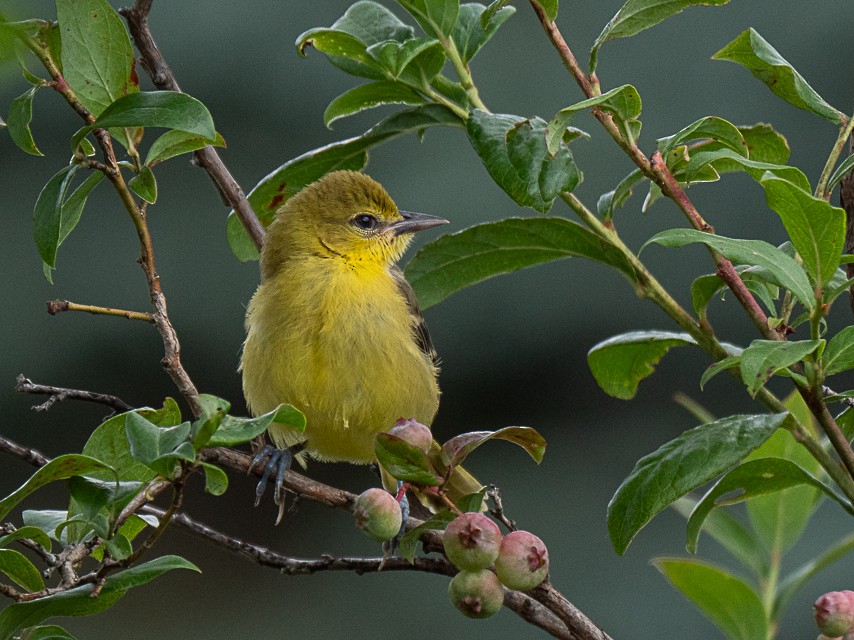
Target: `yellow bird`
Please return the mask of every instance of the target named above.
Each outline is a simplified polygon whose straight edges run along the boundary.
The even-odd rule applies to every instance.
[[[412,289],[395,264],[410,243],[414,232],[447,223],[443,218],[399,210],[383,187],[365,174],[351,171],[334,171],[302,190],[283,204],[267,233],[260,260],[261,282],[248,307],[241,365],[244,394],[251,412],[258,416],[285,402],[305,413],[307,424],[304,434],[273,423],[267,432],[280,450],[299,444],[315,459],[366,464],[374,461],[374,435],[392,428],[398,418],[412,418],[429,426],[439,405],[437,358]],[[479,490],[480,484],[464,471],[464,492]]]

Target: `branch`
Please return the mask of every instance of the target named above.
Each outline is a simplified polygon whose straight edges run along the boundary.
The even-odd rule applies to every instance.
[[[47,411],[56,403],[67,399],[85,401],[105,405],[114,409],[113,413],[129,411],[132,407],[119,398],[111,395],[82,390],[36,384],[27,378],[23,374],[19,374],[16,379],[15,391],[21,393],[49,395],[49,399],[41,404],[32,407],[37,411]]]
[[[615,141],[646,176],[660,188],[664,194],[674,201],[695,229],[713,234],[714,228],[703,219],[658,153],[654,154],[651,162],[633,140],[627,140],[615,122],[612,115],[606,111],[593,108],[593,114]],[[767,317],[753,296],[747,289],[731,262],[709,248],[717,267],[717,273],[725,282],[745,309],[759,331],[766,339],[780,340],[784,337],[770,327]],[[595,75],[588,76],[582,70],[556,24],[548,18],[536,0],[531,0],[531,4],[544,30],[564,63],[584,93],[586,99],[600,94],[599,83]]]
[[[143,321],[153,323],[154,319],[151,313],[131,311],[106,307],[74,303],[67,300],[52,300],[47,303],[47,310],[50,315],[56,315],[59,313],[69,311],[80,311],[98,315],[108,315]]]
[[[140,61],[157,88],[162,90],[181,91],[180,86],[159,50],[148,27],[148,15],[154,0],[137,0],[132,8],[125,8],[118,10],[126,19],[132,39],[140,53]],[[195,152],[196,162],[210,175],[224,202],[231,206],[243,225],[256,247],[260,250],[264,237],[264,229],[248,201],[244,192],[220,158],[215,148],[208,146]]]

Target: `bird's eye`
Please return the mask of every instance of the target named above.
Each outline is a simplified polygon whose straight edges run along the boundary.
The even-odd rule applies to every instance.
[[[378,220],[375,216],[368,214],[359,214],[352,219],[352,223],[358,228],[365,231],[372,231],[378,226]]]

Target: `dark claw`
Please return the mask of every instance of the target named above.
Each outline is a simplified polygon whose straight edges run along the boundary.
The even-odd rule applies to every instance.
[[[262,464],[264,459],[269,457],[260,480],[256,487],[255,507],[257,507],[266,490],[269,479],[275,468],[276,471],[274,485],[274,502],[279,508],[276,524],[280,522],[283,516],[285,503],[285,490],[283,484],[285,474],[293,460],[293,452],[289,449],[281,450],[271,445],[267,445],[258,452],[247,471],[251,472],[256,466]]]
[[[399,502],[402,513],[402,521],[400,529],[393,539],[388,544],[388,554],[391,555],[395,553],[401,539],[406,531],[406,525],[410,510],[408,498],[405,493],[400,498]],[[398,480],[398,491],[400,490],[404,483]]]

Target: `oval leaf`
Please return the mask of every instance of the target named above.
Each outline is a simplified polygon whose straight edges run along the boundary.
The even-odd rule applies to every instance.
[[[460,0],[398,0],[398,3],[402,6],[412,15],[427,34],[437,38],[450,36],[455,25],[460,7]]]
[[[442,447],[441,452],[442,460],[450,469],[461,464],[472,451],[489,440],[504,440],[514,443],[526,450],[531,457],[539,464],[545,453],[546,441],[535,429],[528,427],[512,426],[493,431],[480,431],[461,434],[447,441]]]
[[[395,479],[423,486],[438,486],[443,481],[437,475],[424,452],[400,438],[387,433],[378,433],[375,438],[375,452],[380,465],[390,473]]]
[[[730,0],[628,0],[604,28],[594,43],[590,53],[590,62],[589,67],[591,74],[596,68],[599,48],[606,42],[610,40],[632,36],[644,30],[653,26],[693,5],[707,5],[718,6],[727,4]]]
[[[636,140],[640,131],[640,123],[637,119],[641,113],[642,101],[635,87],[628,85],[623,85],[600,95],[587,99],[560,110],[548,124],[547,133],[548,149],[553,152],[558,148],[568,124],[579,111],[595,108],[601,109],[612,114],[623,132],[629,135],[631,139]]]
[[[44,589],[45,585],[41,575],[37,568],[22,554],[17,551],[9,549],[0,549],[0,573],[4,574],[15,583],[30,592],[36,592]]]
[[[740,369],[742,380],[747,386],[749,392],[753,397],[774,374],[802,360],[825,345],[825,340],[814,340],[789,342],[770,340],[755,340],[742,352],[740,362]]]
[[[150,167],[175,156],[201,149],[207,146],[226,147],[225,141],[218,132],[213,142],[202,136],[184,131],[172,130],[163,134],[151,145],[146,158],[145,164]]]
[[[245,443],[265,432],[272,422],[290,429],[301,432],[305,430],[306,422],[305,416],[297,409],[291,405],[283,404],[273,410],[261,416],[250,418],[244,418],[225,415],[216,431],[212,435],[206,446],[213,447],[225,446],[230,447]]]
[[[154,204],[157,198],[157,184],[154,174],[148,166],[143,165],[139,173],[128,181],[128,186],[132,191],[146,202]]]
[[[816,303],[808,278],[802,267],[791,257],[772,245],[763,241],[734,239],[690,229],[672,229],[658,233],[647,241],[641,249],[654,242],[669,247],[679,247],[694,243],[703,243],[730,260],[739,264],[763,266],[773,278],[774,284],[790,290],[806,309],[811,309]]]
[[[14,99],[10,105],[7,125],[10,136],[15,144],[24,151],[32,155],[43,156],[34,141],[29,126],[32,119],[32,106],[33,98],[38,87],[33,87],[20,96]]]
[[[608,505],[608,527],[613,546],[618,554],[623,554],[633,538],[656,514],[680,497],[716,477],[737,463],[766,440],[777,428],[781,427],[789,413],[755,415],[736,415],[702,425],[684,432],[652,453],[640,459],[630,474],[623,482]]]
[[[804,265],[817,284],[823,286],[834,276],[842,253],[845,239],[846,221],[845,211],[821,199],[813,197],[809,192],[781,178],[771,175],[767,175],[760,180],[765,189],[767,205],[779,215],[796,250],[803,260]]]
[[[559,142],[552,151],[546,144],[546,122],[539,118],[524,119],[514,115],[494,114],[477,109],[470,114],[467,130],[470,142],[492,178],[514,201],[523,206],[528,206],[542,213],[548,212],[555,198],[562,192],[572,191],[581,181],[581,175],[567,146]]]
[[[416,105],[425,103],[422,97],[406,85],[391,81],[378,81],[356,87],[335,98],[326,109],[323,117],[325,125],[330,128],[332,123],[337,120],[384,104],[403,104]]]
[[[733,61],[743,66],[758,79],[767,85],[772,92],[787,102],[801,109],[810,111],[839,125],[845,120],[843,114],[824,101],[821,97],[787,61],[765,40],[753,28],[749,28],[712,56],[713,59]]]
[[[423,309],[436,304],[455,292],[494,276],[552,260],[577,256],[599,261],[613,267],[633,281],[633,269],[617,249],[579,224],[563,218],[552,217],[548,218],[510,218],[497,222],[477,225],[457,233],[443,236],[422,248],[406,266],[406,278],[414,288]]]
[[[201,102],[185,93],[170,91],[137,92],[120,98],[105,109],[95,122],[79,130],[72,139],[72,149],[76,148],[85,135],[95,128],[124,127],[147,127],[172,129],[195,134],[211,142],[216,141],[216,133],[211,115],[207,109]]]
[[[825,375],[831,375],[854,368],[854,326],[848,326],[843,329],[832,338],[828,343],[822,357],[822,361]]]
[[[762,602],[756,593],[749,585],[739,578],[722,569],[709,564],[693,560],[658,558],[652,562],[671,583],[687,597],[716,625],[732,640],[759,640],[769,637],[769,621]]]
[[[55,458],[39,469],[19,488],[0,502],[0,520],[4,519],[11,509],[27,496],[38,489],[56,480],[61,480],[80,475],[84,475],[94,471],[110,471],[115,477],[115,470],[108,465],[91,457],[80,454],[66,454]]]
[[[468,63],[477,53],[492,37],[500,26],[511,16],[515,13],[515,8],[511,6],[501,7],[488,15],[488,22],[485,28],[482,20],[486,7],[478,3],[468,3],[460,5],[456,24],[453,30],[452,37],[464,63]]]
[[[781,458],[758,458],[746,462],[733,469],[723,476],[703,497],[692,512],[687,525],[687,548],[690,553],[695,553],[700,532],[708,515],[715,507],[733,504],[759,496],[777,492],[794,487],[807,485],[818,489],[844,506],[844,502],[829,488],[795,463]]]
[[[33,229],[36,246],[40,256],[45,264],[50,267],[55,267],[62,226],[62,204],[74,174],[78,167],[74,165],[65,167],[58,172],[45,184],[40,193],[34,208],[33,217]]]
[[[63,77],[92,115],[97,117],[112,103],[121,97],[139,91],[133,68],[134,56],[128,33],[121,18],[106,0],[56,0],[57,14],[62,45],[61,50]]]
[[[587,356],[588,365],[600,387],[611,396],[626,400],[634,398],[640,381],[653,373],[655,366],[672,347],[697,343],[689,334],[658,331],[635,331],[612,337],[592,347]]]

